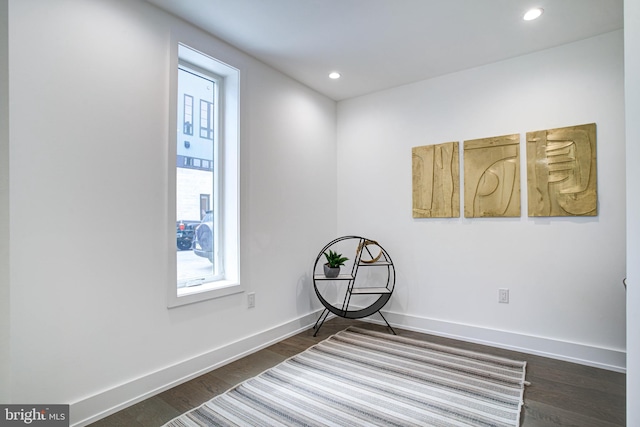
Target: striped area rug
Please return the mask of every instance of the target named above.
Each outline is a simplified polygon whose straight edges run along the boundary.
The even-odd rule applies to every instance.
[[[511,360],[354,327],[349,327],[278,365],[214,398],[201,406],[178,417],[164,425],[168,427],[201,426],[399,426],[519,426],[523,398],[526,362]]]

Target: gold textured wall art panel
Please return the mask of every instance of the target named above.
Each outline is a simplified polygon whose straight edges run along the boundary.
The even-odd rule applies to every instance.
[[[412,180],[413,218],[451,218],[460,216],[459,162],[459,153],[458,142],[450,142],[441,144],[416,147],[412,147]]]
[[[532,217],[547,216],[597,216],[596,130],[596,123],[527,133],[528,210],[528,215]]]
[[[521,215],[520,196],[520,138],[518,134],[464,141],[464,207],[465,217],[471,218],[478,217],[517,217]]]

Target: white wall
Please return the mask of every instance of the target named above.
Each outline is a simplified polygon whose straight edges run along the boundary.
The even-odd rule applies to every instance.
[[[72,422],[78,424],[215,365],[307,326],[317,306],[308,275],[318,248],[338,234],[360,234],[380,240],[397,265],[398,287],[389,307],[391,321],[407,327],[527,349],[612,368],[624,367],[625,297],[620,281],[625,274],[625,215],[622,32],[616,32],[558,48],[339,103],[338,152],[335,143],[335,104],[249,57],[140,1],[9,0],[9,41],[0,21],[0,42],[9,46],[10,119],[11,139],[0,132],[0,160],[10,155],[10,170],[0,167],[0,188],[9,184],[9,194],[0,191],[0,301],[11,292],[11,312],[2,310],[1,327],[11,320],[10,339],[0,333],[0,376],[8,370],[7,347],[13,359],[10,382],[3,380],[0,401],[72,403]],[[242,281],[256,296],[257,308],[248,311],[244,294],[168,310],[164,294],[169,278],[161,263],[175,247],[173,226],[166,214],[168,173],[169,47],[172,34],[181,34],[203,50],[241,69],[241,185]],[[564,126],[597,122],[600,213],[597,218],[527,219],[524,167],[521,219],[476,219],[416,220],[411,217],[411,147]],[[497,288],[511,289],[511,304],[497,305]],[[8,240],[7,221],[21,238]],[[0,120],[8,120],[7,107],[0,102]],[[8,80],[0,69],[0,92]],[[7,10],[7,0],[0,0],[0,12]],[[631,214],[638,202],[629,196]],[[127,223],[136,224],[133,240]],[[339,188],[337,206],[331,193]]]
[[[11,399],[16,402],[71,403],[72,424],[81,424],[193,374],[225,362],[314,323],[318,305],[308,276],[312,261],[323,244],[336,236],[335,103],[229,46],[141,1],[121,0],[30,0],[9,0],[10,177],[10,222],[20,237],[9,241],[11,305]],[[166,287],[175,281],[162,261],[176,249],[173,219],[167,217],[169,161],[166,150],[174,141],[169,132],[169,85],[170,44],[173,36],[237,68],[241,71],[241,279],[247,290],[256,294],[256,308],[249,310],[243,294],[167,310]],[[6,230],[0,227],[0,262],[5,266]],[[7,183],[6,169],[0,169],[0,184]],[[3,158],[8,148],[1,137],[0,148]],[[7,209],[4,197],[0,201],[0,214]]]
[[[9,147],[8,72],[8,0],[0,0],[0,402],[9,402],[10,353],[9,348],[10,317],[9,254]]]
[[[625,293],[620,280],[625,276],[625,202],[623,62],[623,32],[619,31],[579,42],[493,64],[349,100],[338,103],[338,234],[358,234],[380,241],[395,261],[398,276],[396,291],[386,309],[392,322],[406,327],[510,347],[619,370],[625,369]],[[411,147],[494,136],[521,133],[522,211],[521,218],[473,219],[412,219]],[[590,218],[527,218],[525,133],[531,131],[591,123],[597,123],[599,216]],[[510,288],[510,304],[497,303],[498,288]]]
[[[640,328],[640,290],[638,286],[640,282],[640,189],[637,184],[640,180],[640,171],[637,164],[640,159],[640,123],[638,119],[640,115],[640,82],[638,78],[640,71],[640,0],[625,0],[624,6],[625,16],[625,90],[626,112],[626,140],[627,188],[627,278],[628,287],[627,296],[627,361],[627,426],[640,425],[640,407],[636,404],[640,399]]]

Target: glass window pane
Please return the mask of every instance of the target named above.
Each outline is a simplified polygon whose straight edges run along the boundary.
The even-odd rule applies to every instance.
[[[185,67],[181,66],[178,73],[178,99],[183,99],[182,111],[178,111],[178,123],[183,123],[177,130],[177,157],[185,159],[176,166],[176,200],[177,276],[177,288],[197,286],[215,279],[217,275],[217,234],[213,223],[216,195],[214,169],[203,165],[214,165],[216,154],[213,138],[214,132],[213,123],[216,88],[215,80]],[[200,119],[200,128],[205,127],[205,134],[193,135],[193,98],[201,100]]]

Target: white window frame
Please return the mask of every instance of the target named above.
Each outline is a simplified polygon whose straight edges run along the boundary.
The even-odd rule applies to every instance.
[[[169,268],[167,286],[167,306],[171,308],[239,293],[245,291],[240,281],[240,217],[239,213],[240,193],[240,167],[239,126],[240,74],[239,70],[185,44],[175,42],[171,57],[170,107],[169,105],[168,170],[169,191],[168,216],[168,249]],[[185,288],[177,288],[177,268],[175,234],[176,212],[176,166],[178,127],[178,102],[177,79],[179,62],[183,62],[210,72],[222,78],[219,95],[219,154],[221,171],[219,189],[221,205],[220,213],[221,232],[219,237],[218,248],[223,254],[222,278],[199,285]]]

